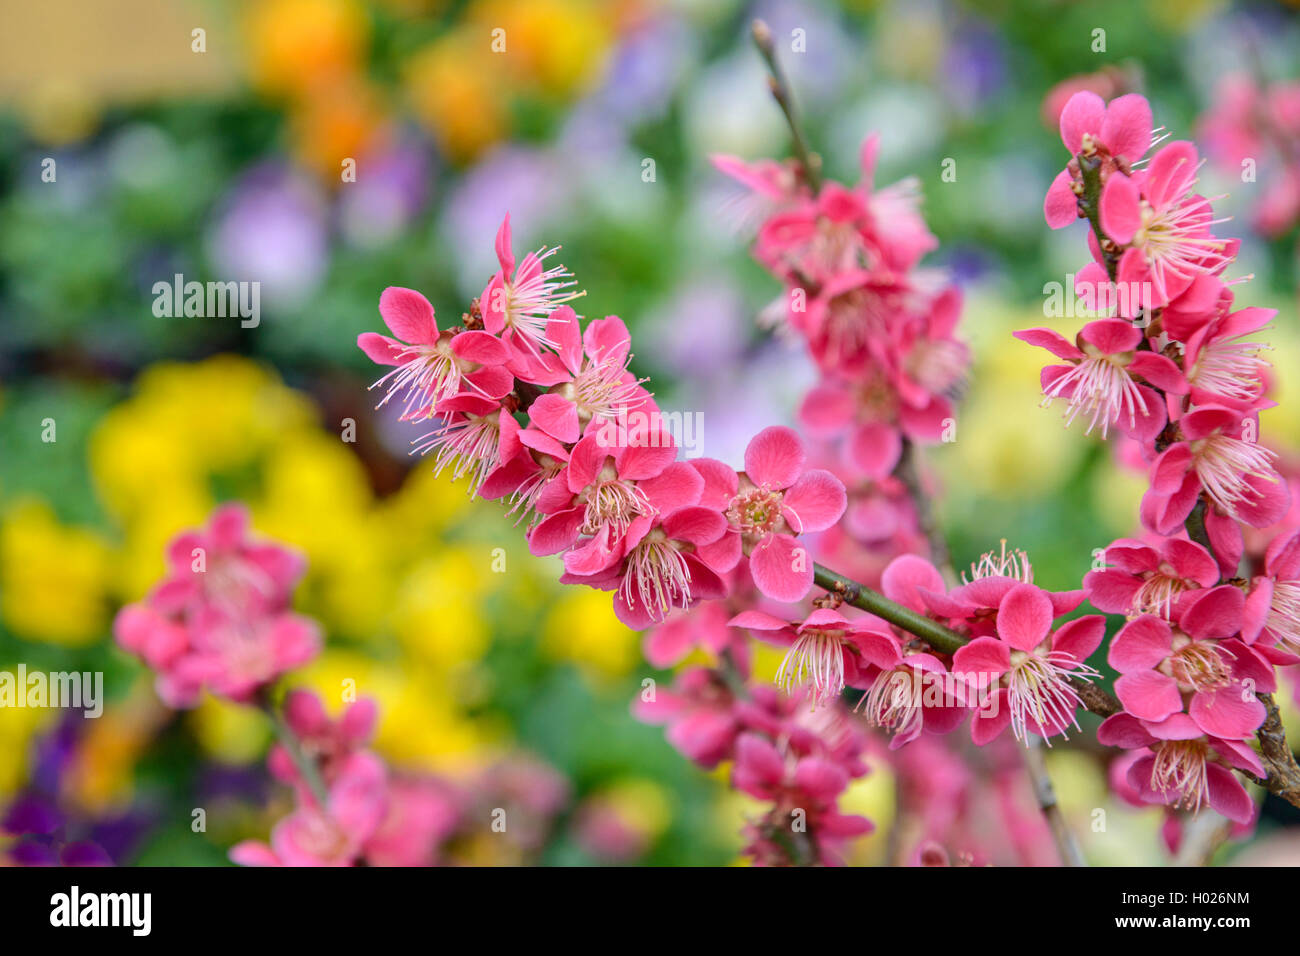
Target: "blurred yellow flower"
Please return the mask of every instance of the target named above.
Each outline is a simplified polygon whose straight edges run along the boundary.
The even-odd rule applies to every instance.
[[[315,414],[308,398],[284,386],[275,374],[259,364],[237,356],[220,355],[195,363],[162,362],[149,367],[138,377],[133,396],[108,411],[90,438],[90,465],[98,491],[111,512],[126,522],[151,509],[160,490],[193,484],[215,472],[231,472],[245,467],[282,440],[286,432],[315,426]]]
[[[651,843],[667,830],[672,820],[672,807],[671,792],[659,784],[645,778],[624,778],[603,787],[593,795],[593,799],[611,808],[623,824],[643,838],[647,843]]]
[[[254,85],[264,92],[275,95],[301,96],[319,85],[328,85],[361,68],[369,39],[370,28],[365,6],[356,0],[256,0],[245,5],[249,71]]]
[[[613,33],[608,14],[616,5],[602,5],[586,0],[482,0],[471,8],[470,19],[481,26],[480,36],[491,40],[494,30],[504,31],[496,35],[505,45],[504,51],[492,54],[503,59],[502,68],[510,72],[520,87],[540,90],[556,97],[569,97],[587,87],[602,71]]]
[[[430,467],[417,467],[410,472],[398,491],[378,504],[378,515],[385,525],[383,533],[391,548],[395,559],[404,563],[427,551],[430,541],[437,540],[450,525],[476,508],[484,514],[483,505],[474,505],[462,484],[454,483],[447,474],[438,477]],[[500,511],[496,506],[491,506],[493,511]]]
[[[590,678],[602,681],[626,675],[640,660],[639,635],[621,623],[613,613],[610,593],[584,587],[569,587],[559,592],[542,626],[543,650],[554,659],[574,662]]]
[[[1089,439],[1078,429],[1067,432],[1059,418],[1060,412],[1042,408],[1039,375],[1046,353],[1011,337],[1014,330],[1034,326],[1056,327],[1069,337],[1071,319],[1054,322],[1038,312],[1020,315],[1008,313],[995,304],[973,302],[966,325],[973,330],[976,363],[971,377],[975,387],[958,411],[956,442],[939,447],[931,458],[944,477],[946,490],[957,502],[993,496],[1009,500],[1047,496],[1075,469]]]
[[[308,559],[308,575],[299,590],[298,603],[305,611],[321,618],[327,628],[337,628],[349,634],[365,636],[372,632],[391,602],[392,586],[386,555],[385,523],[373,515],[369,482],[360,461],[338,437],[323,431],[304,431],[287,435],[265,458],[261,496],[252,500],[253,514],[258,531],[301,550]]]
[[[186,714],[186,723],[205,753],[219,761],[229,764],[248,764],[260,762],[267,750],[273,733],[266,715],[254,707],[205,694],[198,707]]]
[[[1294,372],[1300,368],[1300,337],[1297,333],[1297,317],[1294,306],[1281,311],[1270,329],[1259,337],[1272,346],[1272,350],[1262,356],[1272,363],[1275,383],[1271,396],[1279,405],[1261,412],[1260,421],[1261,436],[1265,442],[1294,451],[1300,451],[1300,383],[1296,382]]]
[[[51,719],[56,712],[48,709],[34,708],[10,708],[5,711],[0,723],[0,798],[12,793],[25,783],[27,774],[27,760],[32,740]],[[11,673],[16,670],[16,665],[8,664],[0,668]]]
[[[8,509],[0,526],[0,604],[6,625],[18,637],[69,646],[83,646],[102,638],[107,624],[107,594],[110,571],[110,552],[106,543],[91,530],[61,525],[48,503],[35,499],[23,499]]]
[[[441,671],[482,658],[491,640],[489,626],[480,610],[483,606],[483,578],[488,572],[487,561],[478,561],[465,549],[444,546],[409,569],[398,592],[393,612],[394,628],[403,645],[415,656]]]
[[[404,66],[405,90],[415,116],[435,137],[442,152],[455,162],[469,162],[509,134],[511,125],[506,99],[507,91],[505,79],[492,59],[489,36],[484,32],[462,28],[442,35],[420,50]]]

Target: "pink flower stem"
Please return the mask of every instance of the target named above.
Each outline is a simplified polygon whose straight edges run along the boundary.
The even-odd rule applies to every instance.
[[[762,19],[754,19],[752,26],[753,39],[770,72],[769,85],[773,97],[782,109],[791,132],[794,150],[804,173],[804,178],[814,195],[819,192],[822,184],[820,158],[810,151],[798,119],[791,89],[777,58],[771,30]]]
[[[320,807],[328,810],[329,802],[328,793],[315,761],[306,754],[300,740],[285,720],[281,711],[263,696],[258,701],[258,706],[270,719],[277,738],[304,779]]]

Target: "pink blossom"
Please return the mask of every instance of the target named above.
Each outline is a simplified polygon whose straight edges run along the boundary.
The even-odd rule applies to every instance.
[[[1275,523],[1290,505],[1289,490],[1274,468],[1275,453],[1242,436],[1257,429],[1256,419],[1222,406],[1203,406],[1184,415],[1178,422],[1181,439],[1164,450],[1152,463],[1150,474],[1151,487],[1142,500],[1142,523],[1159,534],[1172,534],[1184,523],[1202,492],[1219,511],[1234,519],[1259,528]]]
[[[404,396],[401,420],[428,417],[436,404],[457,394],[463,389],[488,399],[499,399],[510,391],[514,380],[504,366],[510,355],[502,341],[487,332],[462,329],[438,330],[433,307],[423,295],[411,289],[389,286],[380,297],[379,312],[397,339],[369,332],[358,335],[357,344],[376,363],[395,367],[370,387],[385,386],[386,392],[378,407],[383,407],[396,395]]]
[[[1103,439],[1113,424],[1142,441],[1152,438],[1165,426],[1164,404],[1148,384],[1174,394],[1186,393],[1189,389],[1177,365],[1165,355],[1141,348],[1143,333],[1127,321],[1104,319],[1086,323],[1073,344],[1051,329],[1039,328],[1015,332],[1016,337],[1030,344],[1047,349],[1069,364],[1045,366],[1041,375],[1045,404],[1056,398],[1067,398],[1066,420],[1069,425],[1080,413],[1089,417],[1088,434],[1100,423]]]
[[[729,525],[740,535],[754,581],[761,592],[775,600],[789,602],[801,599],[813,585],[813,566],[806,550],[796,542],[794,535],[825,530],[841,518],[848,502],[844,486],[833,474],[820,470],[804,471],[806,454],[797,433],[787,427],[773,426],[761,431],[748,445],[745,454],[745,473],[738,478],[726,511]]]
[[[1262,408],[1266,384],[1265,376],[1269,363],[1260,356],[1269,346],[1243,339],[1265,328],[1277,312],[1271,309],[1246,308],[1223,316],[1215,315],[1206,323],[1188,334],[1177,336],[1187,344],[1184,361],[1192,401],[1197,405],[1222,405],[1250,410]],[[1171,325],[1167,312],[1164,317],[1165,328],[1173,335],[1182,330]]]
[[[361,860],[366,841],[376,833],[387,811],[386,769],[377,758],[367,753],[357,753],[347,759],[330,788],[328,808],[323,808],[311,803],[301,803],[295,811],[274,826],[269,846],[252,840],[239,843],[229,851],[232,861],[247,866],[352,866]]]
[[[1069,225],[1079,216],[1077,201],[1081,185],[1080,156],[1098,164],[1103,183],[1116,172],[1126,175],[1150,148],[1152,136],[1152,115],[1148,101],[1140,95],[1129,94],[1118,97],[1107,104],[1095,92],[1081,91],[1071,96],[1060,113],[1059,125],[1062,141],[1073,157],[1067,167],[1056,177],[1048,191],[1044,206],[1045,219],[1051,228],[1056,229]]]
[[[594,423],[606,427],[605,445],[611,448],[615,442],[615,424],[620,417],[651,405],[648,394],[637,378],[628,371],[630,338],[624,323],[616,315],[593,321],[580,334],[578,321],[571,308],[563,305],[550,316],[547,328],[567,377],[532,402],[528,410],[530,422],[560,442],[573,443]]]
[[[1174,624],[1148,614],[1131,621],[1114,637],[1107,660],[1121,675],[1114,688],[1128,713],[1153,725],[1185,711],[1201,732],[1220,738],[1237,740],[1249,737],[1264,720],[1265,712],[1253,691],[1270,692],[1277,687],[1270,665],[1234,636],[1240,631],[1244,602],[1242,592],[1230,584],[1204,591],[1186,602]]]
[[[1198,274],[1220,271],[1229,261],[1228,246],[1210,232],[1213,213],[1208,200],[1189,193],[1195,185],[1199,161],[1195,147],[1186,141],[1167,144],[1153,157],[1149,167],[1140,174],[1111,176],[1103,187],[1099,207],[1101,226],[1108,237],[1125,249],[1119,261],[1117,281],[1134,289],[1150,282],[1152,295],[1150,301],[1141,303],[1144,308],[1162,308],[1189,286]]]
[[[1262,648],[1273,646],[1290,655],[1300,655],[1300,532],[1292,531],[1277,535],[1269,545],[1264,558],[1263,574],[1254,578],[1251,592],[1246,602],[1243,637],[1249,643],[1260,642]],[[1277,663],[1292,663],[1289,659]]]
[[[1200,545],[1187,540],[1168,538],[1153,546],[1131,539],[1116,540],[1106,550],[1106,560],[1112,567],[1088,573],[1084,579],[1091,603],[1104,612],[1129,615],[1155,614],[1169,619],[1184,596],[1217,584],[1220,576],[1218,566],[1213,556]]]
[[[867,634],[886,636],[882,624],[873,618],[846,619],[839,611],[828,608],[814,608],[802,622],[792,623],[761,611],[751,610],[742,612],[731,619],[728,625],[754,631],[765,640],[789,648],[776,674],[776,682],[788,690],[806,684],[811,687],[812,706],[824,706],[837,698],[846,685],[863,686],[858,667],[868,662],[864,652],[864,642]],[[882,657],[884,665],[892,665],[892,661]]]
[[[303,754],[319,768],[322,779],[328,784],[334,780],[352,755],[364,749],[373,734],[377,718],[377,708],[374,700],[363,698],[346,706],[339,718],[331,718],[317,694],[303,689],[293,689],[286,694],[283,705],[285,723],[293,733]],[[282,745],[277,743],[268,755],[268,768],[277,779],[305,790],[306,784],[292,758]]]
[[[671,689],[658,688],[652,698],[639,697],[633,707],[633,713],[641,722],[667,726],[667,740],[680,752],[689,759],[707,769],[713,768],[730,755],[741,724],[733,712],[735,703],[733,692],[715,671],[700,667],[683,670],[677,677]]]
[[[1233,767],[1261,777],[1266,773],[1260,759],[1249,746],[1239,741],[1224,740],[1203,734],[1186,714],[1177,714],[1160,724],[1151,725],[1127,713],[1117,713],[1106,719],[1099,728],[1098,739],[1103,744],[1137,751],[1140,755],[1127,770],[1127,783],[1136,790],[1142,802],[1181,807],[1197,813],[1205,804],[1234,822],[1247,823],[1253,819],[1255,807],[1241,780],[1232,772]]]
[[[1018,584],[1008,590],[998,606],[995,637],[979,637],[958,649],[953,658],[953,670],[980,694],[972,722],[972,738],[976,744],[986,744],[1010,725],[1017,740],[1024,740],[1030,731],[1046,738],[1062,733],[1071,722],[1078,728],[1075,712],[1082,703],[1070,679],[1092,679],[1099,675],[1085,662],[1104,637],[1104,618],[1098,614],[1077,618],[1052,632],[1053,604],[1046,592],[1030,584]]]
[[[124,606],[114,621],[114,634],[121,647],[138,655],[156,673],[159,696],[172,707],[190,707],[197,703],[203,689],[243,702],[286,672],[311,660],[319,650],[320,640],[315,623],[288,610],[290,592],[305,568],[300,556],[276,545],[248,539],[246,513],[240,505],[225,505],[214,512],[207,530],[181,533],[168,546],[169,574],[145,600]]]
[[[511,248],[510,220],[507,214],[496,236],[496,250],[500,269],[489,282],[480,299],[484,326],[487,332],[500,336],[514,350],[516,360],[526,366],[541,359],[543,351],[553,349],[555,344],[548,336],[547,328],[550,317],[558,308],[584,294],[574,289],[575,282],[571,273],[562,265],[548,267],[545,262],[560,249],[542,247],[537,253],[529,252],[517,264]]]

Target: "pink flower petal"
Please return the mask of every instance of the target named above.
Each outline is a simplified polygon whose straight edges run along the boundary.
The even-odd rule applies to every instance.
[[[1060,358],[1074,360],[1082,359],[1084,355],[1075,345],[1063,337],[1060,333],[1048,328],[1032,328],[1014,332],[1014,337],[1034,346],[1044,348]]]
[[[1142,158],[1150,147],[1153,125],[1151,108],[1146,98],[1138,94],[1126,94],[1111,101],[1106,108],[1100,131],[1101,139],[1112,155],[1124,157],[1130,164]]]
[[[881,422],[874,422],[863,426],[855,431],[846,449],[847,459],[869,478],[881,479],[893,473],[901,455],[902,445],[901,438],[896,428]]]
[[[1152,669],[1123,674],[1115,681],[1115,693],[1129,713],[1142,720],[1160,721],[1182,710],[1182,701],[1176,682],[1171,678]]]
[[[374,332],[368,332],[358,335],[357,344],[370,359],[378,364],[387,365],[402,365],[408,360],[404,353],[404,346],[400,343],[389,337]]]
[[[1116,635],[1112,641],[1108,653],[1108,664],[1121,673],[1137,672],[1151,669],[1160,664],[1172,651],[1173,634],[1169,625],[1160,618],[1150,615],[1145,615],[1126,624]]]
[[[1068,622],[1056,631],[1052,640],[1052,651],[1068,654],[1083,663],[1096,651],[1105,635],[1105,618],[1100,615],[1086,615]]]
[[[813,583],[813,560],[806,550],[788,535],[769,534],[755,548],[750,556],[750,568],[755,584],[762,593],[776,601],[791,602],[801,600],[811,588]]]
[[[1043,209],[1045,220],[1051,229],[1059,229],[1070,225],[1078,219],[1078,197],[1072,189],[1073,178],[1068,170],[1062,170],[1054,179],[1045,196]]]
[[[1255,815],[1255,805],[1240,779],[1230,771],[1216,764],[1206,763],[1206,778],[1209,803],[1212,809],[1236,823],[1244,825],[1251,823]]]
[[[1021,584],[1011,588],[999,605],[997,619],[997,629],[999,636],[1013,647],[1026,651],[1034,649],[1047,635],[1051,627],[1053,616],[1051,601],[1041,589],[1029,584]]]
[[[577,408],[573,403],[554,393],[547,393],[537,397],[528,408],[529,420],[536,426],[559,441],[565,443],[577,442],[580,432],[580,425]]]
[[[793,485],[802,471],[805,459],[805,453],[800,439],[794,430],[783,426],[771,426],[758,433],[750,442],[745,451],[745,473],[756,486],[767,486],[773,490],[782,490]]]
[[[1221,689],[1197,692],[1193,697],[1189,709],[1189,714],[1199,728],[1209,735],[1226,739],[1241,739],[1251,736],[1264,721],[1266,714],[1264,706],[1256,697],[1254,693],[1238,682]]]
[[[1105,102],[1096,93],[1089,91],[1081,91],[1074,94],[1067,102],[1062,110],[1059,120],[1059,127],[1063,144],[1073,154],[1079,153],[1082,147],[1082,138],[1085,133],[1089,133],[1096,137],[1100,136],[1106,112]]]
[[[1120,245],[1128,245],[1142,226],[1139,190],[1131,178],[1121,173],[1114,173],[1106,182],[1102,189],[1099,207],[1100,219],[1103,230],[1108,237]]]
[[[947,590],[942,575],[930,562],[916,555],[902,555],[891,562],[884,570],[881,580],[881,589],[889,599],[905,606],[914,611],[924,613],[926,606],[920,592],[920,588],[943,594]]]
[[[389,328],[397,338],[412,344],[431,344],[437,340],[438,334],[433,307],[425,297],[417,291],[401,287],[387,287],[380,296],[379,312]]]
[[[830,472],[822,470],[811,470],[802,475],[784,495],[782,513],[792,528],[799,533],[822,531],[834,525],[843,514],[847,505],[847,495],[843,483]]]

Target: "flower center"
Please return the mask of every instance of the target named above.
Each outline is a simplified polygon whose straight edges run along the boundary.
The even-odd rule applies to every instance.
[[[1292,653],[1300,653],[1300,581],[1277,581],[1274,585],[1272,601],[1267,619],[1267,625],[1275,634],[1278,644]]]
[[[765,534],[774,530],[782,520],[781,507],[783,496],[781,492],[771,490],[766,484],[738,494],[731,501],[728,507],[727,516],[731,524],[746,534]]]
[[[1162,562],[1157,570],[1143,573],[1144,580],[1134,595],[1129,611],[1130,616],[1146,614],[1156,614],[1168,619],[1171,613],[1173,600],[1181,593],[1190,588],[1190,584],[1176,573],[1169,564]]]
[[[1219,433],[1190,443],[1196,473],[1208,495],[1221,510],[1236,518],[1238,505],[1259,497],[1259,492],[1246,481],[1252,476],[1275,482],[1279,480],[1272,468],[1273,452],[1257,444]]]
[[[614,535],[622,535],[634,519],[650,512],[652,507],[645,493],[635,484],[616,478],[606,478],[600,477],[585,490],[586,506],[581,532],[585,534],[594,534],[607,524]]]
[[[1227,686],[1231,681],[1231,668],[1224,655],[1231,656],[1225,651],[1209,642],[1190,641],[1174,651],[1169,660],[1171,676],[1181,685],[1196,691],[1213,690]]]
[[[1011,668],[1005,676],[1013,732],[1017,740],[1027,741],[1027,731],[1041,732],[1045,738],[1052,732],[1071,724],[1079,730],[1076,713],[1083,702],[1069,681],[1070,674],[1089,680],[1100,675],[1093,668],[1062,652],[1032,653],[1013,651],[1011,655]]]
[[[1130,428],[1135,428],[1138,412],[1145,416],[1149,413],[1138,387],[1125,369],[1131,358],[1131,353],[1112,355],[1098,353],[1081,360],[1073,369],[1062,375],[1045,390],[1043,405],[1048,405],[1054,399],[1068,394],[1068,404],[1065,418],[1068,426],[1081,414],[1089,416],[1088,434],[1100,423],[1103,439],[1107,436],[1109,427],[1119,421],[1121,415],[1126,415]]]
[[[1029,584],[1033,584],[1033,570],[1027,553],[1022,549],[1013,549],[1008,552],[1006,539],[1002,539],[1000,552],[985,552],[977,563],[972,563],[970,573],[970,581],[991,577],[1007,577]],[[969,583],[966,579],[963,574],[963,583]]]

